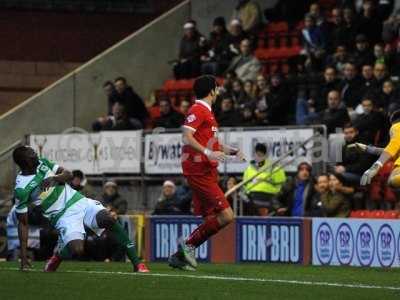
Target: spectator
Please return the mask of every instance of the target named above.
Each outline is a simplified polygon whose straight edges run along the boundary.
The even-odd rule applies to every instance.
[[[322,210],[325,217],[333,217],[340,218],[349,217],[351,205],[344,191],[345,187],[344,186],[344,180],[342,176],[337,174],[329,174],[329,191],[321,195]]]
[[[246,104],[248,105],[245,105],[239,110],[240,114],[240,121],[238,124],[238,126],[247,127],[255,126],[256,124],[255,116],[254,115],[253,110],[253,106],[250,104]]]
[[[236,56],[232,61],[227,71],[235,71],[239,79],[243,80],[241,81],[249,80],[249,79],[254,81],[261,70],[261,64],[259,60],[251,53],[251,47],[249,39],[243,39],[240,45],[240,55]]]
[[[238,182],[237,178],[234,176],[229,176],[225,183],[225,192],[229,190],[235,186]],[[236,196],[238,196],[237,192],[235,192],[230,195],[229,195],[227,199],[231,207],[233,208],[235,207],[234,202],[234,194],[236,193]]]
[[[375,83],[374,78],[373,69],[372,65],[368,64],[366,64],[362,66],[361,76],[362,84],[362,90],[364,90],[364,93],[373,93],[376,87],[375,88]]]
[[[243,40],[248,38],[248,36],[243,30],[241,22],[237,19],[233,19],[230,23],[229,30],[230,35],[229,38],[229,48],[231,57],[235,56],[240,54],[240,45]]]
[[[121,197],[118,190],[118,186],[115,182],[111,181],[107,181],[104,185],[103,187],[102,204],[109,209],[114,212],[118,215],[123,215],[127,213],[128,205],[127,201]]]
[[[309,216],[312,217],[322,217],[323,215],[322,208],[321,210],[322,205],[322,201],[321,199],[322,195],[324,195],[328,193],[329,189],[329,176],[326,174],[322,174],[317,177],[317,179],[316,183],[314,187],[315,191],[312,197],[311,202],[311,207]]]
[[[330,53],[339,45],[344,45],[347,43],[345,34],[343,28],[343,12],[341,8],[336,7],[331,10],[331,20],[323,24],[323,31],[326,36],[327,48]]]
[[[345,44],[348,49],[352,49],[353,45],[352,43],[354,40],[358,32],[358,25],[356,21],[353,9],[349,7],[345,7],[343,10],[343,23],[341,27],[342,35],[344,39]]]
[[[221,108],[217,118],[219,126],[224,127],[232,127],[237,125],[239,117],[238,113],[234,107],[234,105],[233,100],[229,97],[224,97],[221,103]]]
[[[106,81],[103,85],[103,90],[108,100],[108,115],[111,115],[112,113],[112,107],[114,104],[114,103],[118,101],[118,95],[116,91],[115,87],[112,81]]]
[[[376,63],[380,63],[385,65],[388,64],[389,60],[385,52],[384,45],[379,43],[377,43],[376,45],[375,43],[373,55],[374,55],[374,62]]]
[[[140,121],[142,128],[145,123],[149,115],[143,101],[136,93],[131,86],[128,85],[126,79],[123,77],[119,77],[115,79],[114,84],[117,95],[118,100],[117,101],[124,105],[129,119],[135,119]]]
[[[159,100],[160,116],[154,120],[154,126],[156,127],[169,128],[179,128],[183,123],[184,119],[184,115],[174,110],[171,106],[169,99],[165,98]]]
[[[323,80],[321,84],[320,84],[310,92],[310,97],[308,105],[314,109],[314,111],[318,112],[326,109],[326,101],[328,93],[333,90],[338,90],[340,86],[340,81],[337,77],[337,73],[335,68],[329,66],[324,69]]]
[[[255,90],[254,95],[256,99],[258,99],[265,98],[269,91],[269,87],[267,83],[267,81],[264,75],[260,74],[257,76]]]
[[[381,38],[382,30],[382,21],[378,18],[376,8],[373,0],[364,0],[363,3],[361,16],[359,18],[358,31],[366,35],[369,41],[373,44],[380,42]]]
[[[184,31],[184,35],[181,40],[180,45],[179,55],[178,62],[174,67],[174,73],[176,79],[188,78],[192,78],[200,75],[200,56],[204,53],[205,39],[197,30],[196,27],[195,22],[191,21],[185,23],[183,27]]]
[[[383,85],[382,89],[378,92],[379,97],[378,108],[382,109],[387,112],[396,110],[396,109],[400,108],[400,100],[398,91],[395,89],[394,84],[391,80],[386,80],[383,84]]]
[[[369,167],[374,161],[374,158],[367,154],[359,152],[355,147],[349,147],[349,145],[360,142],[365,142],[360,139],[357,128],[351,124],[347,124],[344,128],[344,136],[345,142],[342,148],[342,160],[336,165],[335,169],[335,173],[341,174],[344,179],[349,183],[356,186],[359,184],[362,175]]]
[[[350,60],[350,56],[348,53],[347,47],[343,44],[340,44],[336,46],[335,51],[332,55],[327,58],[327,65],[332,66],[340,73],[343,73],[344,68],[346,63]]]
[[[383,129],[384,123],[384,117],[381,112],[377,111],[375,108],[374,102],[372,99],[372,95],[368,95],[362,100],[362,105],[363,113],[357,116],[354,121],[354,125],[358,130],[360,134],[360,138],[362,142],[369,144],[375,144],[376,139],[379,132]]]
[[[112,116],[101,117],[96,120],[92,125],[92,129],[95,131],[118,130],[132,130],[141,129],[142,125],[139,120],[135,119],[129,119],[129,118],[124,105],[120,102],[116,102],[113,106],[112,111]]]
[[[235,104],[236,104],[238,108],[242,109],[245,105],[252,104],[254,105],[255,101],[254,86],[253,81],[249,80],[246,80],[243,85],[243,97],[239,98]]]
[[[175,183],[169,180],[167,180],[163,183],[162,192],[162,193],[156,205],[153,215],[178,215],[183,214],[183,213],[180,206],[179,200],[177,197],[176,192],[176,188]]]
[[[247,102],[246,95],[243,88],[243,84],[241,80],[239,79],[235,79],[232,83],[232,89],[230,95],[232,99],[237,107],[239,106],[239,103],[245,103]]]
[[[294,108],[293,106],[292,99],[293,98],[291,93],[285,82],[283,81],[283,77],[278,74],[271,75],[269,92],[266,96],[266,122],[270,125],[281,125],[288,124],[292,113]]]
[[[312,16],[315,20],[316,21],[316,25],[319,26],[323,25],[324,21],[325,21],[324,18],[321,13],[320,7],[318,3],[312,3],[310,6],[309,10],[308,15]]]
[[[339,91],[333,90],[328,93],[328,97],[327,101],[328,105],[327,104],[328,108],[318,114],[311,114],[306,118],[306,122],[310,121],[315,124],[323,124],[327,126],[328,134],[335,133],[337,129],[342,129],[346,123],[348,123],[350,120],[347,110],[341,100]]]
[[[359,34],[356,36],[355,43],[355,50],[353,54],[353,58],[356,65],[356,66],[360,67],[364,65],[373,64],[375,60],[374,55],[369,46],[369,44],[367,38],[364,34]]]
[[[256,1],[250,0],[239,0],[234,13],[233,19],[238,19],[241,23],[245,32],[250,33],[256,33],[262,23],[262,15],[261,10],[259,5]]]
[[[189,110],[191,106],[191,102],[187,99],[182,99],[180,103],[179,108],[180,113],[184,116],[187,116]]]
[[[383,63],[382,63],[379,62],[374,65],[374,85],[376,90],[381,90],[384,82],[388,79],[388,75],[386,65]]]
[[[301,217],[306,216],[311,214],[311,203],[312,197],[314,193],[314,185],[312,181],[311,174],[312,168],[310,164],[306,162],[303,162],[298,165],[297,170],[296,176],[292,179],[286,181],[277,197],[279,201],[283,207],[278,211],[282,212],[286,211],[286,215],[296,217]]]
[[[279,205],[276,201],[276,196],[280,191],[282,186],[286,180],[286,175],[284,170],[280,166],[276,166],[272,171],[268,168],[250,181],[244,188],[250,200],[250,205],[249,209],[250,213],[261,216],[265,216],[274,211]],[[244,172],[243,176],[243,180],[246,180],[256,175],[256,173],[260,171],[260,168],[265,168],[265,166],[270,165],[271,161],[267,157],[267,149],[264,144],[258,143],[255,147],[255,160],[252,160]]]
[[[229,65],[231,57],[229,46],[230,42],[229,34],[226,28],[225,18],[221,17],[217,17],[213,23],[213,29],[210,35],[208,45],[209,43],[209,48],[207,54],[203,54],[201,57],[202,65],[202,74],[210,74],[219,76],[224,72]]]
[[[93,191],[93,189],[87,182],[86,176],[84,174],[81,170],[73,170],[72,172],[72,176],[73,176],[70,183],[70,186],[77,191],[78,191],[83,195],[88,198],[95,199],[96,197]]]
[[[304,50],[307,55],[319,56],[322,54],[319,52],[324,52],[325,44],[323,33],[320,27],[317,26],[315,17],[309,14],[307,14],[304,19],[305,27],[302,31],[302,38]]]
[[[355,64],[351,62],[346,62],[343,73],[343,79],[341,85],[342,95],[342,99],[344,103],[350,110],[354,110],[361,100],[363,92],[362,89],[362,83],[361,79],[357,75],[357,70]]]

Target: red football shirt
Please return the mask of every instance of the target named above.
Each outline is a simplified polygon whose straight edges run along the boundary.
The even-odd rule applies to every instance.
[[[217,135],[218,131],[218,125],[210,106],[208,103],[202,100],[196,100],[195,104],[191,106],[183,126],[188,129],[194,131],[194,138],[203,146],[213,151],[218,151],[220,148]],[[188,145],[184,145],[182,149],[182,167],[184,175],[200,175],[209,172],[212,168],[216,168],[218,165],[218,161],[210,161],[207,156]]]

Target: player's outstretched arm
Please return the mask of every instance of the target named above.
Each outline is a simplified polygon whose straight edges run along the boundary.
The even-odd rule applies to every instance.
[[[347,148],[354,148],[360,151],[360,152],[364,152],[372,155],[376,155],[378,156],[382,154],[385,148],[376,147],[371,145],[367,145],[360,143],[355,143],[348,145]]]
[[[29,269],[31,266],[28,260],[27,255],[28,232],[29,227],[28,226],[28,214],[26,213],[17,213],[18,223],[18,233],[20,244],[20,252],[21,260],[20,269],[23,271]]]
[[[239,158],[239,160],[244,161],[246,160],[243,152],[239,149],[223,143],[219,139],[219,144],[221,148],[222,152],[223,152],[227,155],[233,155]]]

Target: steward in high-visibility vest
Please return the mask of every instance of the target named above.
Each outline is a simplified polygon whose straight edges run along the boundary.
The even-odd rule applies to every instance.
[[[250,214],[265,215],[275,209],[273,201],[275,197],[280,191],[282,186],[286,181],[286,174],[282,167],[277,166],[272,169],[268,168],[257,176],[243,187],[250,200],[251,204]],[[250,164],[243,173],[243,180],[253,177],[259,170],[260,168],[273,163],[267,159],[266,154],[267,150],[265,145],[260,143],[256,145],[255,152],[256,159],[250,162]]]

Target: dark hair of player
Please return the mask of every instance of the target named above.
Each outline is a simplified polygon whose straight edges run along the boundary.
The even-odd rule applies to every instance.
[[[25,165],[26,159],[25,161],[25,156],[29,148],[28,148],[25,146],[20,146],[16,148],[15,148],[12,155],[13,157],[14,162],[22,169]]]
[[[260,152],[264,154],[268,153],[267,152],[267,149],[265,145],[266,144],[261,143],[257,143],[255,147],[255,152]]]
[[[197,99],[202,99],[208,96],[211,92],[217,88],[217,82],[215,77],[210,75],[206,75],[198,77],[195,81],[193,88],[195,95]]]

